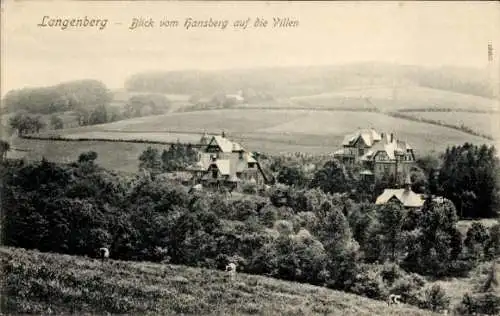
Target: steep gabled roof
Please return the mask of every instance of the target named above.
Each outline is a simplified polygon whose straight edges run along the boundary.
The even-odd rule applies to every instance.
[[[424,203],[424,200],[421,195],[415,193],[411,190],[405,189],[385,189],[381,195],[377,197],[376,202],[377,205],[387,204],[391,199],[395,198],[406,207],[422,207]]]
[[[403,141],[395,140],[389,143],[388,139],[384,139],[380,142],[377,142],[374,146],[363,155],[362,160],[368,160],[372,159],[380,152],[385,152],[389,158],[389,159],[394,160],[397,153],[402,154],[406,153],[407,149],[412,149],[410,145]]]
[[[230,161],[228,160],[216,160],[215,163],[219,171],[222,175],[230,175]]]
[[[210,140],[209,146],[212,145],[216,145],[220,148],[222,152],[232,152],[233,144],[232,142],[224,137],[220,136],[213,136],[211,142]]]
[[[367,146],[371,147],[372,146],[376,143],[381,140],[381,137],[379,133],[378,133],[373,129],[360,129],[354,133],[345,136],[342,144],[347,146],[351,146],[361,137]]]

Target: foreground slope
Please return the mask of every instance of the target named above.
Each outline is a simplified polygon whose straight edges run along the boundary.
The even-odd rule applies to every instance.
[[[112,261],[102,263],[97,260],[66,255],[50,254],[11,248],[0,248],[4,286],[3,311],[17,313],[92,313],[101,312],[141,314],[215,314],[306,315],[326,314],[345,315],[432,315],[432,313],[407,306],[388,307],[385,303],[354,295],[309,285],[281,281],[263,277],[243,274],[238,274],[232,283],[228,275],[218,271],[180,266],[133,262]]]

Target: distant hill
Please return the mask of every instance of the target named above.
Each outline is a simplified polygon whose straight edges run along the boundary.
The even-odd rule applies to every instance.
[[[110,261],[102,263],[98,260],[74,256],[43,253],[12,248],[0,248],[3,278],[2,311],[15,314],[85,314],[106,313],[139,315],[137,314],[170,315],[188,314],[195,315],[218,315],[222,314],[237,315],[385,315],[438,315],[406,305],[388,307],[385,302],[305,284],[288,282],[257,276],[238,273],[232,283],[227,274],[220,271],[162,264],[139,262]]]
[[[125,81],[125,88],[130,91],[135,91],[177,94],[200,94],[205,95],[217,92],[230,93],[240,90],[251,89],[258,92],[268,93],[276,97],[285,97],[318,94],[350,86],[363,86],[402,84],[408,84],[442,90],[491,98],[495,96],[487,71],[482,69],[443,67],[439,68],[433,68],[375,63],[362,63],[334,66],[286,67],[207,71],[188,70],[184,71],[146,72],[133,75]]]

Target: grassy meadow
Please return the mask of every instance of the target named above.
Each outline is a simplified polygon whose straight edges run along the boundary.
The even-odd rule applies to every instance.
[[[409,115],[419,119],[424,119],[437,121],[452,125],[459,127],[462,125],[469,128],[478,133],[485,135],[490,135],[495,138],[500,138],[500,113],[480,113],[458,112],[409,112],[404,115]]]
[[[15,150],[8,151],[7,158],[18,159],[25,158],[29,161],[33,160],[38,161],[44,157],[50,161],[65,163],[78,160],[78,156],[82,153],[91,150],[97,152],[98,156],[96,163],[105,168],[115,170],[126,172],[137,172],[139,163],[138,158],[143,151],[149,146],[162,150],[168,149],[168,145],[145,144],[137,143],[115,142],[89,141],[55,141],[13,138],[11,142],[12,146]]]
[[[320,152],[332,152],[339,147],[344,136],[358,128],[373,127],[380,131],[393,132],[399,139],[408,141],[419,153],[444,150],[448,146],[466,142],[477,143],[488,143],[487,139],[444,127],[392,117],[380,113],[366,112],[299,110],[226,109],[218,110],[177,113],[124,120],[112,123],[58,131],[61,136],[73,138],[103,137],[108,132],[113,139],[120,132],[119,136],[124,138],[172,141],[178,139],[195,139],[200,136],[179,136],[183,134],[200,134],[204,131],[218,134],[223,130],[232,138],[242,141],[249,149],[257,151],[270,151],[274,153],[289,151]]]
[[[483,97],[455,92],[412,85],[386,86],[376,86],[368,85],[345,88],[335,91],[312,95],[299,96],[290,98],[292,104],[296,105],[333,108],[337,107],[359,109],[374,107],[382,111],[391,111],[403,109],[415,109],[426,108],[464,110],[462,109],[487,111],[498,109],[498,101]]]
[[[385,302],[305,284],[287,282],[264,277],[238,273],[232,282],[228,275],[221,271],[143,262],[127,262],[110,260],[104,263],[94,259],[65,255],[53,254],[2,247],[0,251],[2,263],[3,296],[2,301],[2,311],[9,313],[62,314],[92,314],[105,312],[122,314],[127,313],[137,315],[170,315],[174,314],[215,315],[225,314],[234,315],[405,315],[438,315],[406,305],[388,307]]]

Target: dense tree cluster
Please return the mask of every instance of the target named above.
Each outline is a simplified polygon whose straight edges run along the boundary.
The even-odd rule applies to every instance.
[[[150,147],[143,151],[139,157],[139,169],[146,169],[154,175],[164,172],[179,171],[183,171],[190,165],[194,164],[198,158],[198,151],[195,150],[192,145],[177,143],[170,146],[168,150],[163,150],[160,155],[159,149]]]
[[[453,201],[461,217],[477,218],[492,217],[497,217],[498,199],[498,193],[497,174],[499,166],[495,148],[484,145],[480,146],[467,143],[461,146],[454,146],[447,149],[442,158],[442,165],[439,171],[438,184],[438,192]]]
[[[17,131],[19,135],[22,135],[30,133],[37,133],[46,126],[45,122],[42,119],[40,115],[34,115],[23,111],[18,113],[9,119],[11,128]]]
[[[12,90],[7,93],[3,100],[6,110],[11,112],[21,110],[39,114],[49,114],[57,112],[62,112],[79,108],[85,109],[92,108],[99,105],[107,105],[111,100],[111,94],[102,82],[95,80],[79,80],[59,84],[54,86],[38,88],[25,88],[17,90]]]
[[[139,95],[134,95],[129,98],[125,105],[123,116],[127,118],[138,117],[150,115],[154,115],[161,114],[165,113],[170,107],[170,100],[165,96],[161,94],[137,94]]]
[[[53,129],[60,129],[66,127],[64,121],[61,117],[65,113],[70,113],[79,126],[88,125],[100,124],[116,120],[120,118],[110,109],[109,104],[112,99],[112,94],[102,82],[95,80],[80,80],[62,83],[54,86],[35,88],[26,88],[9,91],[2,100],[4,107],[4,111],[14,113],[10,120],[10,127],[21,135],[29,133],[38,133],[42,128],[49,127]]]

